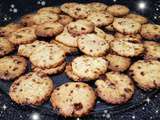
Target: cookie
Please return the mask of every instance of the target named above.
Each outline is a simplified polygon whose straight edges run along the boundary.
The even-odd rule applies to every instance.
[[[110,45],[111,49],[119,55],[127,57],[132,57],[140,55],[142,52],[143,54],[144,48],[143,44],[132,40],[127,38],[127,40],[122,39],[124,38],[120,38],[117,40],[111,41]]]
[[[151,23],[142,25],[141,32],[142,37],[143,37],[150,40],[155,39],[159,39],[160,37],[160,25],[156,24],[149,24]]]
[[[87,20],[88,20],[94,23],[96,27],[97,26],[100,27],[108,25],[112,23],[114,19],[112,15],[106,12],[96,12],[94,13],[90,13],[92,14],[88,15]]]
[[[94,32],[96,35],[104,39],[106,38],[106,33],[101,29],[97,27],[95,27]]]
[[[135,34],[125,35],[121,33],[117,32],[115,34],[116,39],[117,38],[129,38],[127,39],[131,38],[131,40],[139,42],[141,42],[142,38],[140,34]]]
[[[27,74],[22,76],[15,81],[13,83],[10,88],[9,92],[9,96],[10,96],[12,100],[18,104],[25,105],[40,105],[45,102],[49,98],[51,94],[53,89],[53,85],[52,81],[49,77],[40,75],[36,73],[32,72],[31,72]]]
[[[160,88],[160,62],[156,60],[140,60],[131,65],[131,67],[129,69],[129,74],[141,89],[146,90],[150,90],[156,88]]]
[[[0,57],[1,57],[5,55],[6,55],[11,52],[15,49],[14,45],[10,42],[9,42],[7,38],[3,37],[0,37]]]
[[[7,57],[0,58],[0,79],[7,80],[12,80],[18,77],[25,72],[27,64],[27,62],[23,57],[17,56],[5,56]]]
[[[128,9],[130,8],[125,7],[127,6],[115,4],[113,5],[112,5],[107,8],[107,12],[108,12],[114,16],[118,17],[123,16],[128,14],[130,10]]]
[[[18,52],[17,54],[21,56],[28,57],[30,56],[35,49],[46,45],[47,44],[49,43],[42,41],[35,40],[37,41],[32,42],[34,43],[29,44],[19,45]]]
[[[115,30],[113,26],[113,24],[112,24],[105,26],[105,30],[112,32],[116,31]]]
[[[145,52],[145,59],[160,59],[160,43],[158,42],[150,41],[146,41],[144,42]]]
[[[72,62],[71,64],[74,75],[75,74],[79,76],[84,79],[86,79],[86,82],[88,79],[88,81],[97,79],[100,75],[105,73],[107,69],[108,65],[108,62],[104,59],[100,57],[95,57],[83,56],[79,56],[81,57],[76,57]]]
[[[112,54],[108,54],[106,57],[106,59],[109,63],[108,68],[113,71],[122,72],[128,69],[131,63],[131,59],[126,57],[124,57],[117,55]]]
[[[43,68],[45,69],[37,67],[33,65],[32,66],[32,71],[46,75],[51,75],[61,73],[65,68],[66,63],[65,62],[60,65],[56,67],[51,68],[53,67],[49,68]]]
[[[55,44],[63,49],[66,54],[70,54],[78,51],[78,48],[74,47],[70,47],[63,44],[64,43],[57,42],[57,41],[53,39],[54,40],[52,40],[49,42]]]
[[[41,25],[38,25],[35,30],[36,35],[42,37],[52,37],[56,35],[57,35],[63,31],[63,25],[59,24],[61,23],[55,22],[48,22]]]
[[[59,16],[58,15],[53,13],[47,12],[45,14],[42,12],[43,13],[38,13],[31,17],[33,18],[30,20],[30,24],[35,25],[41,25],[47,22],[54,22],[58,20],[59,18]]]
[[[68,63],[66,66],[65,73],[70,79],[74,81],[85,82],[86,80],[85,79],[80,77],[74,73],[73,72],[71,63]]]
[[[116,18],[113,23],[113,27],[119,32],[125,34],[135,34],[139,32],[141,28],[141,24],[131,19],[127,18]]]
[[[65,27],[63,32],[55,37],[55,40],[61,43],[62,43],[67,46],[72,47],[77,47],[78,45],[77,46],[77,41],[78,37],[76,36],[74,36],[68,32],[67,27]]]
[[[110,42],[114,40],[116,38],[111,34],[106,33],[106,37],[105,38],[106,42],[110,44]]]
[[[106,77],[102,79],[97,80],[96,83],[95,82],[97,88],[96,89],[97,95],[103,100],[107,103],[114,104],[123,104],[129,101],[132,97],[134,93],[134,85],[132,81],[127,75],[116,72],[108,72],[107,74],[106,72]]]
[[[90,11],[89,7],[85,6],[87,5],[81,4],[76,4],[72,6],[68,11],[68,15],[76,19],[83,19],[87,17]]]
[[[68,82],[54,89],[53,94],[52,92],[51,98],[50,100],[52,105],[54,109],[58,109],[60,115],[64,116],[65,117],[81,117],[85,115],[88,115],[93,108],[95,104],[96,96],[94,91],[88,84],[80,82]]]
[[[15,23],[11,23],[5,26],[0,27],[0,36],[4,37],[8,37],[12,32],[14,32],[22,27],[20,24]]]
[[[37,12],[38,13],[51,13],[60,14],[62,12],[60,8],[58,7],[42,7],[44,8],[40,8]]]
[[[137,14],[131,13],[127,15],[126,14],[126,18],[128,18],[140,23],[140,24],[144,24],[148,22],[147,18],[143,16]]]
[[[85,54],[91,56],[99,57],[105,55],[107,51],[109,48],[109,46],[105,39],[102,38],[94,34],[88,34],[84,35],[81,35],[78,40],[78,47],[80,50],[81,51]]]
[[[32,27],[26,27],[19,29],[11,34],[8,39],[9,39],[10,42],[17,45],[24,44],[26,44],[31,43],[36,40],[36,38],[35,29]]]
[[[93,23],[87,20],[77,20],[77,21],[69,23],[67,26],[68,32],[72,34],[74,36],[78,36],[84,34],[90,33],[94,31],[94,27],[95,27]]]
[[[42,47],[36,48],[35,51],[33,51],[29,58],[30,58],[31,63],[35,66],[37,67],[44,68],[48,68],[55,67],[59,65],[64,62],[65,57],[65,53],[63,49],[54,44],[50,44],[46,45]]]
[[[60,8],[64,13],[68,14],[71,10],[72,7],[78,4],[79,3],[73,2],[69,2],[62,4],[60,7]]]
[[[64,15],[63,14],[59,15],[59,17],[58,22],[63,25],[65,26],[66,25],[73,21],[73,18],[67,15]]]
[[[90,12],[96,12],[105,11],[107,8],[109,6],[103,3],[97,2],[90,2],[92,3],[88,3],[87,5],[90,9]]]
[[[35,14],[36,13],[31,13],[26,15],[25,15],[21,17],[19,22],[22,26],[27,27],[34,25],[32,23],[32,18]]]

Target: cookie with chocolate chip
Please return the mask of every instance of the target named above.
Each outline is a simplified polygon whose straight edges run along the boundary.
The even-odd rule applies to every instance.
[[[84,35],[81,35],[78,40],[78,47],[80,50],[81,51],[87,55],[91,56],[95,56],[99,57],[97,56],[102,56],[106,54],[107,50],[109,49],[109,45],[106,41],[106,40],[102,38],[95,34],[88,34]]]
[[[14,45],[10,42],[9,42],[7,38],[3,37],[0,37],[0,57],[1,57],[5,55],[6,55],[11,52],[15,49]]]
[[[92,3],[88,3],[87,5],[90,9],[90,13],[94,12],[98,12],[105,11],[107,8],[109,6],[103,3],[97,2],[90,2]]]
[[[149,90],[157,88],[160,88],[160,62],[156,60],[140,60],[132,64],[130,68],[129,69],[129,74],[137,84],[138,86],[144,90]]]
[[[142,25],[141,32],[142,37],[143,37],[150,40],[155,39],[159,39],[160,37],[160,25],[156,24],[153,24],[150,23]]]
[[[37,12],[38,13],[45,13],[43,14],[48,13],[60,14],[62,12],[60,8],[61,7],[42,7],[44,8],[40,8]]]
[[[17,103],[17,104],[26,105],[40,105],[46,101],[50,96],[52,92],[53,88],[53,83],[51,79],[47,76],[42,75],[32,72],[29,73],[24,75],[20,77],[15,81],[12,84],[9,91],[9,95],[13,101]]]
[[[123,104],[129,101],[132,97],[134,93],[134,85],[131,79],[126,75],[121,73],[115,72],[109,72],[104,75],[107,76],[102,79],[98,79],[95,84],[96,84],[96,91],[98,96],[107,103],[114,104]]]
[[[53,107],[53,109],[58,109],[59,114],[65,117],[80,117],[86,115],[88,115],[93,108],[95,104],[96,97],[95,93],[91,87],[88,84],[80,82],[68,82],[54,89],[53,94],[52,92],[51,98],[50,100]]]
[[[18,77],[25,72],[27,64],[27,62],[23,57],[17,56],[5,56],[7,57],[0,58],[0,79],[7,80],[12,80]]]

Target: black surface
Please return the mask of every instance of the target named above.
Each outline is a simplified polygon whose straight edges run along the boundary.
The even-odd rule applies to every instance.
[[[142,118],[147,120],[155,117],[160,119],[160,117],[159,112],[154,112],[158,109],[159,111],[159,104],[160,102],[155,102],[153,106],[152,104],[147,105],[149,104],[143,101],[145,101],[147,97],[146,96],[151,97],[154,101],[159,101],[158,97],[154,98],[153,94],[145,95],[149,93],[144,93],[145,97],[142,95],[143,99],[140,98],[142,92],[140,91],[141,92],[136,92],[134,99],[127,104],[122,106],[122,110],[120,106],[116,109],[109,105],[105,106],[103,106],[107,104],[102,104],[100,108],[106,108],[108,111],[107,113],[102,110],[99,111],[101,112],[97,112],[98,110],[95,112],[90,116],[83,119],[89,119],[98,118],[102,117],[102,118],[121,119],[124,117],[128,118],[130,120],[130,119],[134,119],[134,114],[137,113],[135,119],[139,119]],[[3,1],[1,0],[0,3],[0,24],[6,24],[17,19],[24,14],[35,11],[37,9],[44,6],[38,4],[37,3],[38,0],[23,0],[23,3],[22,0],[7,0]],[[55,118],[59,117],[48,110],[45,109],[46,107],[45,105],[42,107],[45,107],[43,110],[41,106],[41,108],[36,108],[36,109],[28,107],[22,107],[18,106],[11,102],[9,98],[3,94],[4,95],[0,97],[0,99],[2,106],[5,104],[12,110],[8,110],[6,109],[5,111],[2,109],[4,117],[3,115],[2,117],[0,112],[0,119],[10,120],[12,118],[16,120],[21,119],[17,115],[19,114],[23,116],[22,119],[26,119],[30,119],[30,116],[33,110],[41,114],[41,119],[46,117],[46,119],[51,117],[52,119]],[[132,11],[135,11],[147,17],[152,21],[156,23],[160,23],[160,18],[158,19],[160,12],[155,9],[159,7],[160,10],[160,1],[148,0],[144,0],[145,3],[147,3],[146,9],[142,10],[138,9],[138,3],[141,1],[137,0],[117,0],[116,4],[117,3],[123,4],[128,6]],[[63,0],[56,1],[52,0],[45,0],[46,4],[45,6],[52,6],[59,5],[67,1]],[[56,85],[59,85],[63,83],[63,81],[59,82],[58,80],[61,80],[67,77],[63,75],[63,78],[62,76],[58,76],[54,77]],[[10,12],[9,9],[11,8],[11,4],[14,4],[16,9],[18,9],[17,13]],[[152,115],[148,116],[151,111],[150,109],[141,110],[145,105],[146,104],[146,108],[151,108],[156,110],[150,114]],[[108,4],[112,4],[114,2],[110,0],[101,0],[101,2],[104,2]],[[3,88],[7,88],[9,87],[4,87],[4,84],[0,83],[2,89]],[[86,0],[81,0],[81,2],[86,2]],[[3,19],[5,18],[10,18],[9,20]],[[26,113],[28,117],[24,117]],[[8,117],[8,112],[10,112],[10,114]],[[89,2],[92,0],[88,0],[87,2]],[[157,19],[155,19],[155,16],[157,16]],[[131,107],[133,108],[131,109],[127,109]],[[106,115],[103,118],[102,116]],[[11,116],[15,116],[16,117],[11,117]],[[116,117],[116,116],[120,116],[121,117]],[[49,108],[48,104],[47,108]],[[142,113],[143,110],[143,115]],[[16,112],[17,114],[14,113]],[[109,111],[109,115],[108,114]]]

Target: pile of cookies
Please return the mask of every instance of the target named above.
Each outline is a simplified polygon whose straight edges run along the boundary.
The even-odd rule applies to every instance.
[[[135,91],[135,85],[146,91],[158,88],[160,88],[160,43],[152,40],[160,39],[160,25],[149,23],[148,22],[147,18],[132,12],[126,6],[117,4],[109,6],[103,3],[98,3],[96,2],[83,4],[71,2],[73,3],[65,3],[58,7],[46,7],[39,9],[36,13],[32,13],[24,16],[16,23],[11,23],[0,28],[0,80],[14,81],[9,90],[9,95],[14,102],[23,105],[40,105],[49,99],[54,109],[57,109],[62,116],[69,117],[80,117],[89,114],[94,108],[97,97],[110,104],[123,104],[129,101],[132,97]],[[60,86],[56,87],[49,76],[62,73],[64,72],[72,82],[68,82]],[[70,62],[66,62],[66,57],[78,51],[82,54],[77,56]],[[89,85],[90,81],[95,81],[96,89],[93,88]],[[28,72],[27,68],[29,60],[31,63],[31,71]],[[16,55],[11,54],[16,50],[18,51]]]

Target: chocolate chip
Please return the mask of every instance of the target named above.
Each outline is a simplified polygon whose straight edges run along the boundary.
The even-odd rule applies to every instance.
[[[74,103],[73,106],[74,104],[74,109],[77,111],[81,110],[83,107],[82,103]]]

